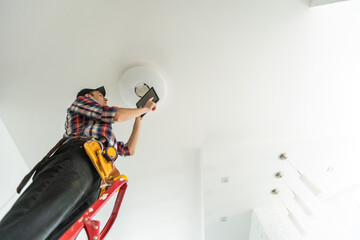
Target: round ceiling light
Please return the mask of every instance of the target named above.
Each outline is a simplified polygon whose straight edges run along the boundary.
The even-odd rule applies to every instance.
[[[166,87],[163,79],[157,72],[152,69],[148,67],[142,66],[136,66],[127,70],[121,77],[118,85],[121,97],[125,103],[130,107],[136,107],[136,104],[145,93],[153,86],[160,99],[158,104],[164,101],[166,92]]]
[[[146,94],[149,89],[150,91],[150,87],[145,83],[138,83],[140,84],[136,85],[134,91],[135,89],[135,94],[139,97],[141,98],[142,97]]]

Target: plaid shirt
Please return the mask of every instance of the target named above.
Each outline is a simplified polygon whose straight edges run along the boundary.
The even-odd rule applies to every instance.
[[[79,96],[67,110],[67,114],[65,126],[65,132],[64,137],[93,137],[98,139],[102,137],[106,137],[108,146],[114,146],[118,150],[119,155],[124,156],[129,156],[130,154],[127,145],[122,142],[116,140],[116,138],[112,130],[112,124],[114,121],[114,117],[116,112],[118,108],[114,107],[102,106],[95,100],[91,98],[83,96]]]

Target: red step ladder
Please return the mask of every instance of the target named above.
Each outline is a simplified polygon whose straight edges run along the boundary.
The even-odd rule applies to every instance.
[[[75,239],[83,228],[85,229],[88,239],[95,240],[103,240],[111,228],[118,214],[119,209],[121,205],[128,183],[129,182],[125,178],[120,178],[115,181],[84,214],[65,232],[59,240],[71,240]],[[111,215],[108,220],[101,232],[100,231],[100,222],[92,219],[96,214],[118,190],[118,194]]]

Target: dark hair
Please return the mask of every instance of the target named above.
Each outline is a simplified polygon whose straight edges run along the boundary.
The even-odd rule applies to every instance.
[[[80,96],[86,96],[84,95],[89,94],[93,96],[92,92],[97,91],[99,91],[105,98],[106,92],[104,86],[102,86],[96,89],[88,89],[90,88],[82,89],[79,93],[78,91],[77,98]]]

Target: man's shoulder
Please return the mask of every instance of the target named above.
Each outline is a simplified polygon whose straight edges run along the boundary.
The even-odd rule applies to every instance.
[[[74,105],[84,105],[88,104],[95,105],[99,105],[96,101],[91,98],[84,96],[80,96],[71,104]]]

